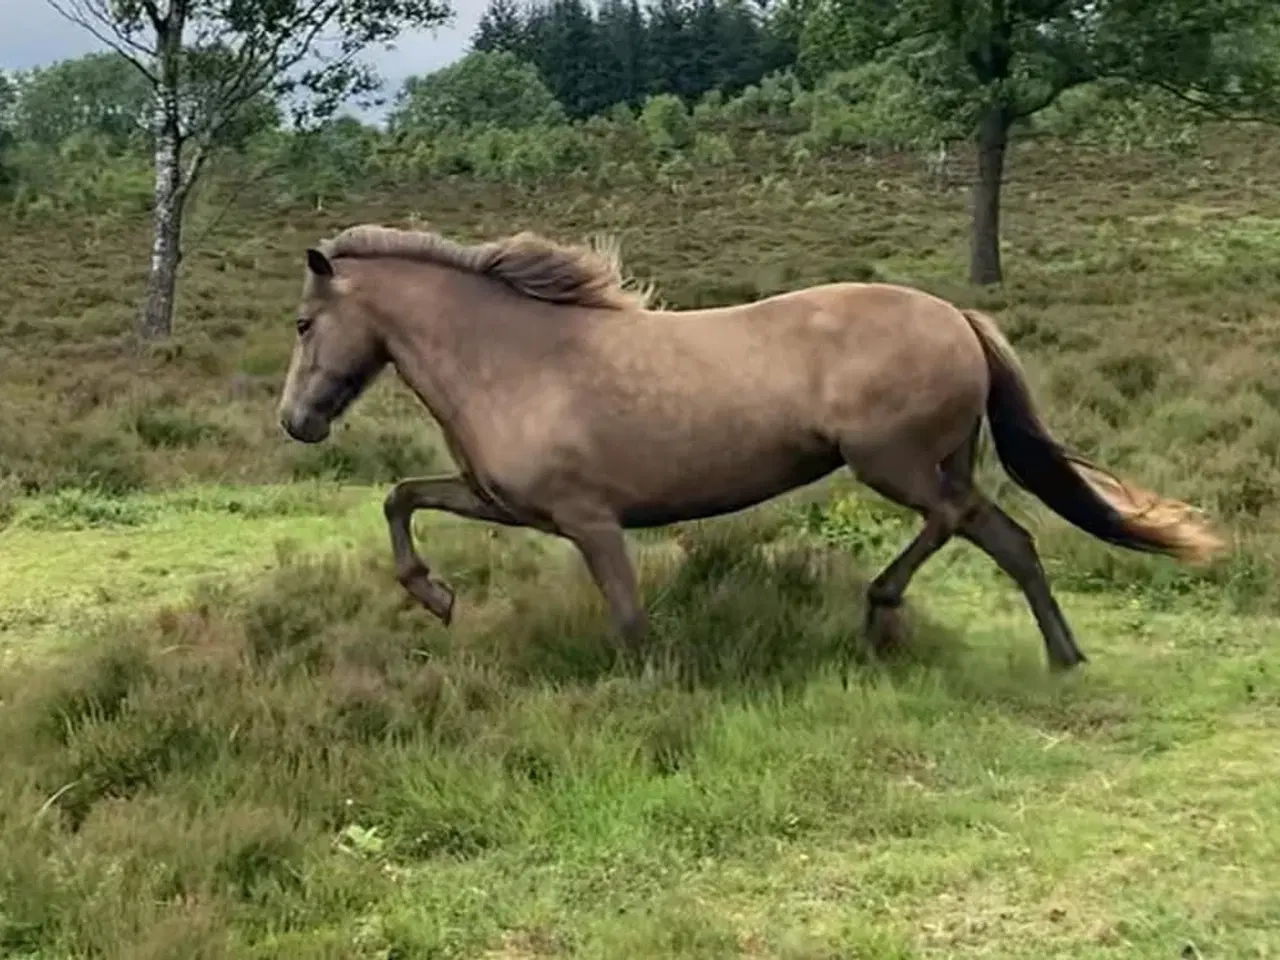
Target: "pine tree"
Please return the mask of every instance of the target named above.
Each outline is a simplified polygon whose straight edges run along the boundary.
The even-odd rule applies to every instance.
[[[480,19],[472,36],[471,45],[474,50],[485,52],[505,51],[527,59],[527,36],[525,22],[516,0],[491,0],[489,5]]]

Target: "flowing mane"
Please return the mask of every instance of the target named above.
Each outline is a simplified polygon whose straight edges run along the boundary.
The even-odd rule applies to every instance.
[[[527,297],[559,304],[619,310],[648,308],[652,294],[650,287],[631,288],[623,276],[619,249],[613,241],[598,239],[585,246],[559,244],[530,231],[475,245],[464,245],[434,232],[399,229],[372,224],[363,224],[349,227],[323,243],[321,249],[330,258],[358,258],[391,257],[441,265],[498,280]]]

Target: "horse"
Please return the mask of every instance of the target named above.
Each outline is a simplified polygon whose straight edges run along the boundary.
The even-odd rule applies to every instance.
[[[427,510],[554,535],[574,545],[607,606],[625,654],[641,655],[650,629],[623,532],[740,512],[847,466],[856,481],[921,516],[919,533],[868,583],[862,627],[873,652],[885,655],[902,642],[900,606],[911,579],[924,563],[956,535],[981,549],[1020,589],[1039,627],[1051,671],[1088,662],[1052,592],[1031,534],[977,488],[973,471],[984,414],[998,458],[1009,476],[1066,521],[1110,545],[1204,564],[1225,544],[1193,506],[1134,486],[1060,445],[1039,414],[1020,360],[992,317],[907,286],[877,282],[829,282],[730,306],[678,311],[653,305],[653,289],[625,279],[615,243],[563,244],[529,231],[469,246],[432,231],[357,224],[307,250],[293,352],[277,410],[283,432],[298,443],[317,444],[389,363],[436,421],[458,472],[400,480],[383,500],[396,578],[405,591],[448,628],[453,618],[454,592],[417,552],[410,529],[414,511]]]

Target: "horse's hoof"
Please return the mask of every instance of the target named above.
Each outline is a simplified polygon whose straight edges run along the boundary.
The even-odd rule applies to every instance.
[[[1083,654],[1083,652],[1079,652],[1077,657],[1070,660],[1050,660],[1049,665],[1050,672],[1055,675],[1068,675],[1081,666],[1089,662],[1088,657]]]
[[[441,583],[433,582],[440,598],[438,604],[429,608],[439,619],[444,627],[449,627],[452,621],[455,598],[454,592],[448,587]]]
[[[442,582],[425,573],[421,573],[406,580],[403,585],[408,592],[429,612],[438,618],[445,627],[451,626],[455,597],[454,591]]]
[[[907,631],[899,608],[880,605],[872,605],[867,612],[865,627],[866,637],[877,657],[889,657],[899,652],[907,645]]]

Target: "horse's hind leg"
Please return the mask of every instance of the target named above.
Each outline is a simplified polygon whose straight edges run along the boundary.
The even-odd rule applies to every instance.
[[[480,498],[460,475],[408,479],[397,483],[384,499],[384,513],[388,526],[397,580],[410,594],[447,626],[451,622],[454,597],[452,589],[434,577],[413,545],[411,521],[414,512],[421,509],[442,510],[462,517],[513,526],[524,525],[499,507]]]
[[[890,652],[902,643],[901,604],[907,587],[918,570],[953,537],[970,509],[973,491],[973,469],[978,433],[976,426],[960,447],[937,464],[905,447],[890,450],[871,463],[849,464],[861,481],[887,498],[917,511],[925,518],[922,530],[870,583],[867,590],[865,634],[878,655]]]
[[[1030,533],[985,497],[977,495],[973,509],[960,526],[957,532],[989,555],[1005,573],[1019,585],[1041,630],[1050,664],[1055,669],[1064,670],[1088,661],[1078,646],[1063,614],[1052,593]]]

